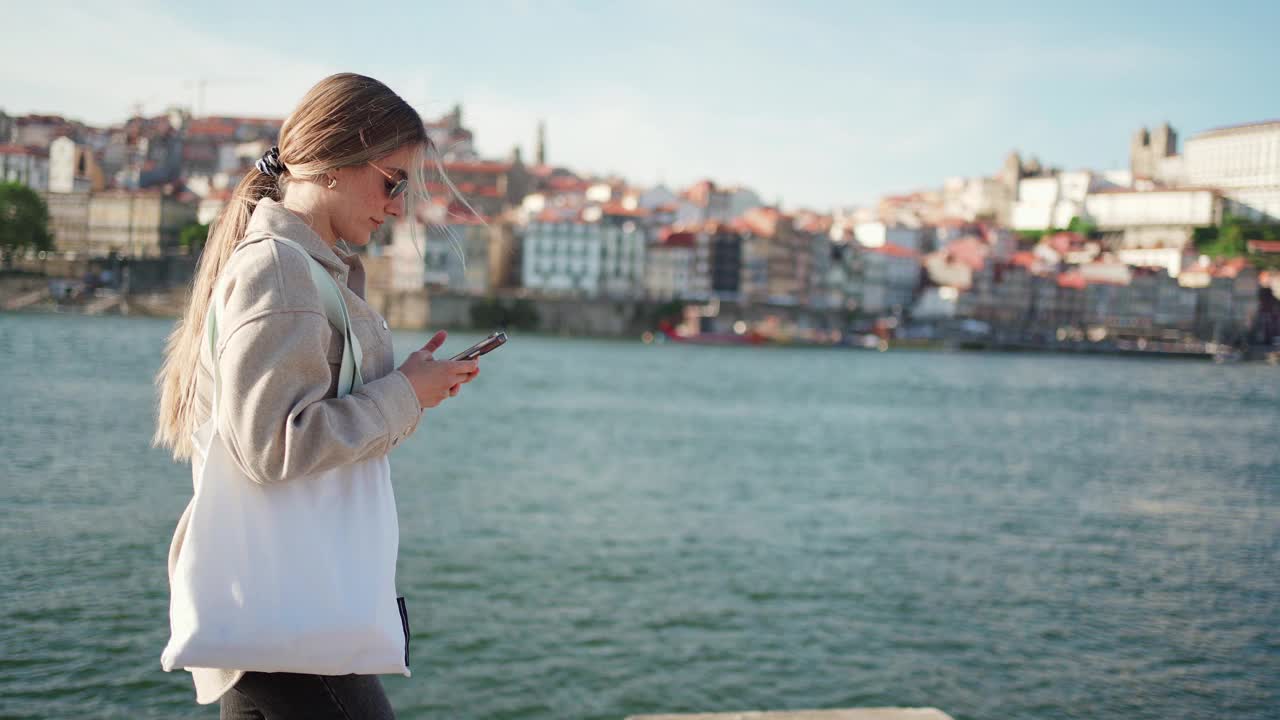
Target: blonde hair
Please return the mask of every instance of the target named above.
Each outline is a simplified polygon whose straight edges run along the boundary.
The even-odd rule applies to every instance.
[[[411,143],[425,151],[432,146],[419,113],[383,83],[362,75],[343,73],[326,77],[309,90],[281,127],[278,141],[279,159],[286,171],[276,178],[250,168],[212,226],[209,237],[198,262],[188,305],[167,343],[164,362],[156,380],[160,396],[154,445],[172,448],[175,460],[190,458],[192,451],[191,434],[196,425],[196,377],[205,318],[219,274],[244,236],[252,212],[262,198],[282,199],[283,189],[289,181],[316,178],[338,168],[359,165],[378,160]],[[425,193],[420,160],[411,174],[418,194]],[[410,209],[405,216],[414,217]]]

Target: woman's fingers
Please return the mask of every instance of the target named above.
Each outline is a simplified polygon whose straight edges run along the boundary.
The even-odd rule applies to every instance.
[[[469,379],[478,373],[479,366],[477,361],[472,360],[466,361],[456,361],[451,363],[454,376],[460,379],[465,378]],[[467,380],[461,380],[464,382]]]
[[[443,345],[448,334],[444,331],[438,331],[426,344],[423,348],[425,350],[429,353],[433,353]]]
[[[457,361],[433,361],[428,350],[429,345],[414,353],[414,357],[401,368],[411,379],[417,389],[422,382],[422,388],[415,391],[428,393],[432,403],[423,407],[434,407],[443,401],[460,393],[461,385],[471,381],[478,375],[479,369],[477,360]],[[432,339],[433,343],[445,333],[442,332]]]

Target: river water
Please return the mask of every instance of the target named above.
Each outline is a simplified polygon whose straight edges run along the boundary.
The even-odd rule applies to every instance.
[[[900,705],[937,707],[957,718],[1275,718],[1280,710],[1280,372],[1266,366],[1086,357],[695,347],[518,336],[483,362],[483,374],[458,397],[426,415],[418,433],[391,455],[403,533],[398,578],[414,624],[414,677],[383,679],[401,718],[623,718],[629,714]],[[196,706],[186,674],[161,672],[158,657],[167,637],[165,556],[171,531],[190,494],[190,471],[149,446],[155,401],[151,383],[169,321],[0,313],[0,574],[0,716],[40,718],[216,718],[217,708]],[[396,333],[399,356],[426,340],[423,333]],[[459,350],[477,338],[458,335],[445,348]]]

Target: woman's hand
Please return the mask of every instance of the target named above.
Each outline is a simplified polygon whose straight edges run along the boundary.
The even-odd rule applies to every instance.
[[[437,361],[432,354],[442,346],[447,336],[443,330],[435,334],[421,349],[412,353],[398,369],[408,378],[413,387],[420,406],[425,409],[435,407],[447,398],[455,396],[459,393],[461,385],[473,380],[479,373],[478,360],[460,361]]]

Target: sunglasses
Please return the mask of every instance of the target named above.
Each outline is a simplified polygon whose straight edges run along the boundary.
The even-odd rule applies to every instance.
[[[409,181],[407,177],[403,177],[398,179],[376,165],[371,160],[368,164],[378,170],[386,179],[384,183],[388,198],[388,200],[393,200],[400,196],[407,190]]]

